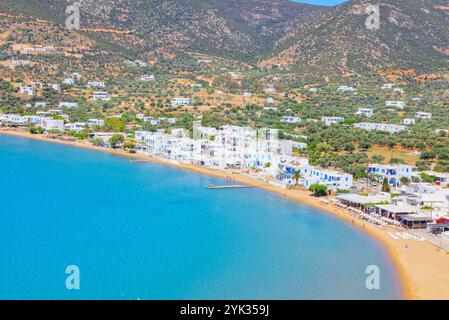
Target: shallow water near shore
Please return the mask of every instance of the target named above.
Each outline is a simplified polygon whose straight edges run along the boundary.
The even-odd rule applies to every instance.
[[[0,259],[2,263],[0,275],[0,298],[5,299],[372,299],[376,298],[389,299],[401,298],[397,276],[383,248],[369,236],[328,214],[260,189],[207,190],[206,186],[228,184],[228,181],[158,164],[148,163],[131,163],[130,159],[96,151],[16,137],[0,135],[0,162],[3,171],[0,177]],[[367,290],[365,270],[370,264],[380,267],[380,290]],[[80,270],[80,290],[67,290],[65,269],[69,265],[77,265]]]

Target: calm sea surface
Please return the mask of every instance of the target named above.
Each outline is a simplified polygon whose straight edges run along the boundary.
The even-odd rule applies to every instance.
[[[379,244],[363,233],[327,214],[259,189],[235,190],[206,190],[208,184],[225,184],[229,182],[162,165],[145,163],[131,163],[130,159],[90,150],[14,137],[0,135],[0,299],[332,299],[401,298],[395,272]],[[365,268],[376,264],[380,269],[380,290],[367,290],[365,286]],[[65,287],[67,265],[77,265],[80,271],[80,290],[70,290]]]

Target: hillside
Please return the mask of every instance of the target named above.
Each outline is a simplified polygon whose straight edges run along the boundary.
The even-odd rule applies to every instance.
[[[309,31],[299,35],[288,48],[261,61],[259,65],[263,67],[268,67],[277,64],[294,64],[311,67],[324,72],[347,71],[365,72],[379,69],[412,68],[422,69],[447,66],[449,51],[449,7],[447,1],[431,0],[354,0],[348,3],[336,7],[329,13],[323,16],[320,20],[309,26]],[[368,30],[365,25],[367,16],[364,9],[370,4],[380,4],[380,30]]]
[[[284,0],[251,0],[247,1],[229,0],[149,0],[145,1],[133,0],[86,0],[81,2],[81,29],[89,31],[92,35],[124,48],[149,55],[167,52],[194,51],[204,52],[244,59],[248,59],[256,55],[269,53],[273,48],[273,44],[297,30],[299,24],[305,24],[310,18],[327,10],[323,7],[294,3]],[[3,0],[0,9],[13,14],[23,14],[48,18],[61,23],[65,22],[67,2],[55,0]],[[92,30],[114,30],[128,32],[135,37],[124,37],[112,32],[92,32]]]
[[[332,76],[336,74],[372,72],[381,69],[397,69],[440,70],[447,65],[449,53],[449,6],[446,0],[356,0],[334,7],[324,7],[290,2],[285,0],[82,0],[81,5],[81,31],[67,33],[67,37],[77,33],[90,40],[92,46],[118,54],[152,60],[161,59],[182,60],[186,52],[195,52],[234,59],[241,62],[258,63],[258,67],[270,69],[274,66],[291,66],[305,74]],[[9,14],[43,18],[63,26],[66,17],[65,8],[70,2],[55,0],[1,0],[0,12]],[[365,12],[366,5],[380,3],[380,30],[368,30],[365,26],[365,21],[368,16]]]

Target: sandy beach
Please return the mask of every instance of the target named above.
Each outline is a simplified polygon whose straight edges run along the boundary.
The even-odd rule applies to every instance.
[[[381,229],[369,223],[365,223],[357,219],[353,220],[351,216],[343,210],[321,202],[319,198],[313,197],[308,191],[284,189],[242,174],[195,166],[175,163],[158,159],[150,158],[142,154],[132,154],[119,150],[114,150],[93,146],[87,142],[75,141],[63,141],[43,135],[32,135],[27,132],[8,129],[0,129],[0,134],[13,135],[50,142],[59,143],[100,151],[144,162],[151,162],[174,166],[182,169],[226,179],[231,179],[236,182],[258,187],[282,196],[319,209],[335,216],[349,225],[361,229],[382,244],[385,248],[398,273],[403,290],[404,299],[449,299],[449,254],[426,241],[422,242],[414,240],[395,240],[388,235],[388,229]]]

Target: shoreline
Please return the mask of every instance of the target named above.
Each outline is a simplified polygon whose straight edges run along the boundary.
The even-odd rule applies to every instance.
[[[94,146],[87,142],[75,141],[65,141],[50,138],[46,135],[33,135],[28,132],[8,129],[0,129],[0,134],[11,135],[31,139],[68,145],[76,147],[80,147],[98,151],[106,152],[113,155],[122,156],[142,162],[155,163],[167,165],[192,172],[216,177],[227,180],[231,177],[233,181],[260,188],[296,202],[316,208],[329,214],[343,222],[360,230],[380,244],[386,252],[388,258],[392,264],[399,279],[402,298],[409,300],[428,299],[449,299],[449,254],[426,241],[422,242],[410,240],[394,240],[388,234],[389,229],[381,229],[369,223],[354,218],[342,209],[323,204],[319,198],[311,196],[310,192],[303,190],[284,189],[252,177],[233,172],[177,163],[149,157],[139,153],[132,154],[121,150],[115,150]]]

